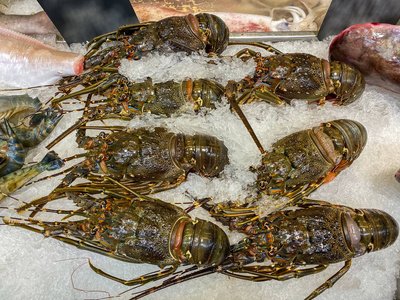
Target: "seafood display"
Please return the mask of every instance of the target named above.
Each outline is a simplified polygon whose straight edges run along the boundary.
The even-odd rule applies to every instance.
[[[107,197],[100,199],[87,194],[66,191],[65,195],[74,201],[80,208],[79,213],[84,219],[77,221],[53,222],[15,217],[3,217],[3,221],[6,225],[21,227],[61,241],[73,246],[127,262],[155,264],[164,269],[160,272],[145,275],[129,280],[124,280],[109,274],[89,263],[91,268],[98,274],[126,285],[141,285],[166,277],[170,277],[161,284],[143,291],[131,299],[138,299],[159,290],[184,281],[216,272],[240,279],[258,282],[274,280],[282,281],[311,275],[323,271],[331,264],[345,262],[344,266],[334,275],[310,294],[306,299],[313,299],[335,284],[350,269],[352,259],[374,251],[385,249],[395,242],[399,233],[399,226],[396,220],[386,212],[376,209],[356,209],[308,199],[298,203],[298,209],[286,211],[278,211],[263,217],[248,215],[250,207],[227,206],[202,204],[214,218],[231,229],[245,233],[248,237],[231,246],[225,232],[215,224],[201,219],[194,220],[182,209],[174,205],[153,198],[142,196],[131,199]],[[175,272],[180,264],[193,264],[198,265],[181,272]],[[52,210],[70,217],[74,212]],[[262,265],[268,261],[272,264]]]
[[[239,90],[244,91],[238,100],[238,104],[248,103],[252,101],[264,101],[277,105],[285,102],[289,103],[294,99],[301,99],[313,103],[323,104],[327,101],[331,101],[336,105],[346,105],[351,103],[360,97],[364,90],[365,84],[363,75],[355,68],[345,63],[339,62],[329,62],[324,59],[318,58],[312,55],[303,53],[282,54],[271,47],[270,51],[277,53],[276,55],[264,57],[249,49],[244,49],[236,55],[245,60],[253,58],[257,65],[254,75],[244,78],[241,82],[237,84]]]
[[[308,54],[297,53],[293,54],[283,54],[278,50],[266,44],[259,43],[252,44],[277,54],[269,57],[262,57],[257,53],[247,48],[240,51],[236,56],[244,62],[252,58],[257,65],[255,72],[238,82],[233,83],[235,92],[240,92],[240,97],[236,101],[240,104],[245,104],[254,101],[263,101],[274,105],[278,105],[300,99],[313,103],[323,104],[327,102],[332,102],[336,105],[347,105],[359,98],[364,90],[365,85],[363,76],[358,70],[344,63],[327,61]],[[215,104],[221,100],[226,90],[232,90],[232,86],[225,88],[214,80],[202,79],[170,80],[165,82],[155,83],[149,78],[142,82],[133,81],[116,72],[104,78],[95,81],[96,77],[91,77],[84,74],[78,77],[64,78],[58,88],[63,95],[52,100],[52,104],[58,104],[70,99],[78,99],[86,95],[90,100],[93,95],[101,98],[89,102],[85,109],[84,121],[113,118],[130,119],[145,112],[149,113],[170,115],[177,112],[182,112],[186,103],[193,103],[195,111],[200,107],[215,108]],[[79,122],[64,134],[66,135],[83,123]],[[231,45],[243,44],[239,42]],[[85,88],[76,89],[81,86]]]
[[[153,22],[123,26],[114,32],[97,37],[88,43],[89,50],[85,56],[84,67],[85,71],[82,75],[66,77],[59,82],[59,88],[62,93],[61,97],[52,101],[56,103],[71,98],[86,94],[90,97],[94,95],[105,96],[111,101],[116,100],[124,105],[124,111],[134,109],[138,106],[138,112],[147,105],[151,109],[152,104],[146,105],[142,102],[155,102],[156,109],[161,113],[169,114],[168,103],[159,103],[158,96],[153,99],[143,99],[160,88],[163,100],[171,94],[171,90],[181,89],[172,82],[167,83],[160,87],[152,87],[151,80],[141,84],[134,84],[118,73],[118,69],[122,59],[137,60],[151,53],[169,54],[179,52],[191,53],[196,52],[219,54],[228,46],[229,32],[225,24],[219,17],[207,13],[194,15],[190,14],[180,17],[170,17],[157,22]],[[211,83],[199,80],[194,82],[190,81],[185,82],[189,96],[174,97],[180,104],[176,104],[172,101],[171,106],[180,107],[183,102],[187,102],[184,98],[189,97],[190,101],[193,88],[197,91],[203,82],[208,92],[220,94],[219,87]],[[70,92],[78,86],[83,86],[84,90],[74,93]],[[131,100],[138,103],[129,108],[127,103]],[[119,43],[107,47],[111,41]],[[106,49],[100,49],[103,45]],[[144,95],[139,94],[144,91]]]
[[[257,32],[280,31],[314,31],[318,30],[327,11],[331,2],[330,0],[314,1],[315,0],[295,1],[290,0],[286,1],[266,1],[252,2],[232,1],[176,1],[168,2],[156,0],[144,0],[140,1],[131,1],[132,6],[136,14],[141,22],[154,21],[169,17],[173,15],[178,16],[193,13],[207,12],[219,16],[227,25],[231,32]]]
[[[351,26],[339,34],[332,42],[330,46],[330,59],[333,61],[342,61],[357,68],[363,73],[368,84],[381,86],[389,90],[400,93],[400,48],[399,44],[400,34],[400,25],[372,23],[365,23]]]
[[[30,87],[56,83],[62,76],[79,75],[83,70],[83,64],[84,56],[80,54],[58,50],[42,43],[26,35],[4,28],[0,28],[0,62],[2,66],[0,73],[0,82],[19,87]]]
[[[395,154],[398,149],[399,107],[394,100],[399,96],[369,87],[364,90],[364,79],[360,72],[344,63],[326,61],[330,41],[278,43],[261,47],[274,55],[262,57],[256,44],[228,43],[227,26],[216,15],[205,13],[184,16],[126,26],[94,39],[87,45],[71,45],[74,52],[85,53],[81,74],[64,76],[56,84],[27,90],[31,98],[5,98],[0,111],[0,170],[5,172],[0,179],[0,228],[2,240],[0,251],[1,294],[8,299],[44,298],[71,299],[137,298],[162,299],[187,299],[188,292],[202,299],[260,298],[283,300],[311,299],[317,297],[341,299],[392,299],[398,273],[399,227],[398,185],[393,177],[400,163]],[[317,7],[331,1],[309,0],[286,0],[273,4],[265,1],[255,5],[272,7],[268,10],[252,12],[250,8],[255,2],[239,3],[243,10],[235,11],[236,1],[231,1],[234,17],[240,23],[244,14],[263,14],[293,30],[294,26],[314,25]],[[40,143],[51,131],[50,144],[40,144],[27,153],[22,142]],[[157,71],[157,75],[142,75],[139,65]],[[196,64],[200,59],[213,67],[200,71]],[[226,5],[222,2],[208,5],[206,12]],[[331,203],[303,198],[311,193],[317,199],[330,199]],[[138,74],[134,79],[124,73],[128,67]],[[176,59],[179,63],[171,73],[165,70]],[[177,9],[172,1],[167,9]],[[265,152],[262,145],[271,145]],[[158,199],[149,198],[156,193]]]

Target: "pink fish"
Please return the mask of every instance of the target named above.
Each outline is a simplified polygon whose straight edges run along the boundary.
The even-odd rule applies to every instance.
[[[274,11],[273,9],[270,16],[240,13],[235,13],[212,11],[203,11],[208,13],[213,14],[219,17],[225,22],[228,27],[230,32],[257,32],[280,31],[301,31],[316,30],[315,15],[309,7],[304,4],[308,11],[308,15],[299,7],[290,6],[279,8],[280,11],[285,11],[292,15],[293,22],[289,22],[283,18],[274,21]],[[167,17],[187,15],[187,12],[182,12],[174,9],[164,8],[162,6],[147,4],[137,4],[130,1],[140,22],[157,21]]]
[[[0,27],[0,82],[19,87],[28,87],[51,84],[55,83],[64,76],[79,75],[83,70],[83,66],[84,56],[80,54],[58,50],[42,43],[30,37],[5,28]]]
[[[364,76],[367,83],[369,84],[381,86],[389,90],[400,93],[400,25],[372,23],[364,23],[351,26],[339,34],[332,42],[330,46],[330,59],[335,60],[342,61],[359,69]]]
[[[58,31],[45,12],[43,11],[30,15],[8,15],[0,13],[0,27],[4,27],[21,33],[28,34],[54,34],[58,33]]]

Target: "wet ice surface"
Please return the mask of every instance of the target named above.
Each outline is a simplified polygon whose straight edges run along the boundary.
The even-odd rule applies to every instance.
[[[276,108],[263,103],[254,103],[242,107],[265,149],[276,140],[294,132],[316,126],[320,123],[341,118],[353,119],[362,123],[368,131],[368,142],[360,157],[333,181],[312,194],[311,198],[358,208],[376,208],[388,212],[400,222],[400,207],[398,198],[400,185],[393,176],[400,166],[400,117],[400,96],[391,94],[380,88],[368,86],[361,99],[346,107],[334,107],[329,104],[322,107],[310,106],[298,102],[291,106]],[[116,299],[129,299],[133,291],[117,296],[128,288],[94,273],[87,264],[88,257],[94,265],[115,276],[126,279],[130,279],[159,269],[155,266],[126,263],[79,249],[23,229],[0,226],[0,294],[2,299],[96,299],[112,296]],[[212,196],[217,201],[243,199],[249,192],[245,189],[254,179],[254,175],[248,171],[249,166],[258,164],[261,156],[257,148],[237,116],[231,113],[226,103],[222,103],[215,111],[204,110],[199,114],[190,113],[169,118],[145,115],[128,123],[130,127],[163,125],[176,132],[212,134],[223,140],[229,149],[230,163],[220,178],[205,179],[196,175],[189,175],[187,181],[176,189],[155,195],[161,200],[179,202],[192,200],[186,193],[198,198]],[[242,299],[303,299],[344,265],[340,263],[331,266],[322,273],[288,281],[256,283],[244,281],[218,274],[211,275],[183,283],[151,295],[148,299]],[[400,239],[389,248],[354,259],[349,272],[330,289],[322,293],[321,299],[393,299],[400,265]],[[322,42],[284,42],[272,44],[283,52],[307,52],[326,59],[330,39]],[[46,154],[45,146],[79,118],[79,113],[66,115],[48,139],[38,148],[30,152],[27,161],[38,161]],[[19,199],[28,201],[50,192],[60,181],[61,176],[23,189],[14,195]],[[68,157],[79,151],[75,147],[75,139],[73,133],[54,148],[62,157]],[[181,76],[184,69],[192,77],[202,73],[190,65],[174,74],[171,70],[161,71],[159,61],[149,68],[158,68],[161,74],[170,72],[168,76]],[[44,102],[54,94],[55,89],[41,90],[40,97]],[[225,80],[237,76],[227,72],[231,66],[226,66],[222,74],[212,71]],[[55,202],[48,207],[67,208],[72,206],[67,202]],[[207,214],[199,209],[190,214],[194,217],[208,218]],[[231,243],[238,241],[242,236],[230,233]],[[0,205],[16,205],[12,199],[5,199]],[[39,93],[36,89],[29,92],[33,97]],[[11,213],[3,210],[0,215]]]

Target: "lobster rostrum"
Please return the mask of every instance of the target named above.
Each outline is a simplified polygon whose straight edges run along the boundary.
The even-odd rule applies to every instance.
[[[303,53],[294,53],[284,54],[272,47],[268,50],[276,54],[271,56],[263,56],[258,52],[246,48],[237,53],[238,57],[245,61],[252,58],[258,64],[253,75],[248,76],[238,83],[233,83],[242,94],[237,101],[239,104],[248,103],[255,101],[264,101],[275,105],[279,105],[283,103],[289,103],[295,99],[305,100],[311,103],[323,104],[327,101],[331,101],[335,105],[347,105],[353,102],[360,97],[363,92],[365,87],[365,83],[363,75],[355,68],[345,63],[336,61],[330,62],[312,55]]]
[[[114,132],[108,133],[102,132],[96,137],[85,136],[85,132],[88,127],[81,127],[78,131],[77,143],[80,148],[84,148],[87,152],[75,157],[84,157],[84,160],[63,173],[67,173],[62,182],[48,197],[40,198],[21,208],[22,210],[34,205],[45,204],[65,188],[70,186],[77,177],[90,179],[92,183],[80,185],[78,189],[97,192],[103,190],[104,178],[109,178],[132,188],[141,186],[140,193],[148,193],[150,188],[154,193],[153,183],[163,183],[158,191],[174,187],[183,182],[189,172],[195,172],[209,177],[216,176],[223,171],[225,165],[229,162],[227,149],[223,142],[215,137],[201,134],[188,135],[170,132],[163,127],[128,129],[124,127],[113,127]],[[107,127],[93,127],[97,129],[110,129]],[[126,191],[121,187],[122,192]],[[97,187],[96,182],[100,182]]]
[[[303,197],[308,195],[323,184],[331,181],[343,170],[351,165],[360,154],[364,148],[367,140],[367,133],[365,127],[357,121],[344,119],[340,119],[325,123],[311,129],[300,131],[292,134],[279,140],[272,145],[272,150],[264,153],[262,157],[262,165],[250,169],[258,175],[256,180],[257,190],[262,194],[270,195],[276,198],[287,197],[288,201],[284,206],[292,204]]]
[[[217,272],[222,274],[241,279],[259,282],[274,280],[282,281],[302,277],[320,272],[328,268],[330,264],[344,262],[344,266],[335,274],[310,294],[306,299],[313,299],[335,284],[350,268],[352,259],[368,253],[386,248],[395,242],[399,233],[399,226],[395,219],[384,211],[373,209],[354,209],[344,206],[330,204],[322,201],[303,199],[294,210],[277,211],[264,217],[248,212],[255,207],[242,207],[234,205],[227,207],[222,207],[218,204],[214,205],[203,205],[211,214],[214,218],[233,229],[246,234],[246,238],[230,247],[230,256],[220,265],[189,272],[183,275],[177,275],[152,288],[146,289],[131,299],[138,299],[162,289],[185,281]]]
[[[75,202],[81,209],[75,214],[80,216],[82,220],[74,221],[49,222],[42,220],[16,218],[21,221],[3,218],[5,224],[22,227],[42,234],[46,237],[51,237],[79,248],[131,263],[143,263],[154,264],[164,269],[159,273],[139,277],[132,280],[124,280],[111,276],[90,264],[97,273],[127,285],[142,284],[171,275],[181,265],[194,264],[204,266],[218,265],[224,261],[229,253],[229,241],[225,232],[218,226],[210,222],[200,219],[193,220],[182,208],[162,201],[145,196],[129,198],[115,198],[110,196],[100,199],[84,193],[65,192],[67,196]],[[67,211],[57,211],[66,214],[72,213]]]

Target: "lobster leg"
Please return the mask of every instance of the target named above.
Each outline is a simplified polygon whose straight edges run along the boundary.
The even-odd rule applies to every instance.
[[[104,43],[110,41],[115,41],[116,39],[116,35],[117,31],[115,31],[113,32],[107,33],[97,37],[88,43],[87,48],[91,48],[85,56],[85,60],[89,59],[93,54],[97,52]]]
[[[110,32],[96,37],[89,42],[87,46],[87,48],[91,48],[89,52],[85,55],[85,59],[89,58],[100,49],[101,46],[106,42],[114,41],[118,40],[121,34],[123,36],[128,34],[132,34],[137,31],[141,28],[149,25],[155,22],[146,22],[148,23],[135,24],[127,25],[119,27],[117,31]]]
[[[259,216],[256,212],[259,206],[251,206],[247,207],[248,203],[238,206],[236,204],[232,204],[228,202],[229,203],[217,204],[212,206],[205,203],[200,206],[206,209],[211,215],[211,216],[224,225],[229,226],[230,230],[235,230],[244,233],[248,223],[259,218]],[[198,202],[203,202],[203,200],[199,200]]]
[[[283,54],[281,51],[275,48],[270,45],[259,42],[229,42],[228,46],[229,45],[248,45],[258,47],[263,49],[269,52],[273,53],[277,55],[279,54]],[[254,57],[258,54],[253,50],[248,48],[244,48],[235,55],[240,58],[243,54],[247,54],[249,56]]]
[[[89,172],[90,171],[81,164],[77,164],[72,170],[62,181],[59,185],[51,194],[46,197],[43,197],[33,200],[29,203],[19,208],[19,211],[23,211],[33,206],[36,206],[36,209],[31,213],[30,217],[34,217],[40,210],[40,209],[48,203],[56,199],[54,198],[60,194],[57,190],[65,187],[70,185],[76,178],[81,177],[85,177]]]
[[[263,86],[259,86],[259,87],[247,91],[241,95],[237,101],[238,105],[246,104],[257,101],[262,101],[267,103],[271,105],[278,106],[285,102],[267,88]]]
[[[283,209],[284,207],[291,206],[295,205],[298,201],[300,201],[305,197],[306,197],[316,190],[322,185],[325,183],[325,180],[320,180],[320,181],[312,183],[305,189],[303,190],[299,189],[287,194],[283,195],[284,196],[289,198],[288,200],[281,204],[276,207],[279,209]]]
[[[239,116],[257,146],[262,154],[266,153],[265,152],[258,138],[254,132],[250,124],[241,109],[238,105],[236,101],[237,95],[237,86],[235,82],[231,81],[229,81],[227,86],[226,89],[226,95],[230,104]]]
[[[100,193],[101,194],[108,195],[119,198],[124,198],[127,196],[126,195],[102,188],[92,188],[88,186],[81,187],[83,186],[78,187],[72,186],[74,187],[69,187],[57,188],[52,192],[57,194],[61,193],[70,192],[79,192],[83,193],[96,194]],[[35,203],[36,206],[39,203]]]
[[[123,75],[117,74],[111,74],[95,84],[92,85],[74,93],[69,94],[52,100],[52,103],[58,103],[63,101],[64,100],[76,97],[82,95],[92,93],[98,93],[98,94],[102,91],[106,90],[111,86],[114,84],[117,84],[119,80],[124,79]]]
[[[110,192],[113,192],[121,194],[123,193],[125,198],[128,190],[124,189],[111,182],[103,176],[94,175],[90,175],[85,177],[91,183],[86,183],[78,184],[71,188],[81,188],[88,192],[100,193],[104,193],[106,192],[111,195]],[[180,183],[172,183],[165,181],[151,181],[143,182],[137,181],[126,180],[119,182],[131,190],[142,195],[152,194],[168,190],[177,187]],[[116,194],[113,196],[119,197],[120,195]]]
[[[335,274],[327,280],[324,284],[320,286],[309,295],[305,300],[308,300],[313,299],[320,295],[323,292],[329,288],[331,288],[351,267],[351,260],[347,260],[342,268]]]
[[[258,282],[272,280],[285,281],[294,278],[299,278],[321,272],[326,269],[329,265],[320,265],[311,268],[299,269],[295,266],[280,268],[277,270],[272,266],[258,266],[244,267],[241,269],[233,271],[223,271],[222,273],[226,275],[246,280],[254,281]],[[235,274],[238,273],[247,273],[256,276],[243,275]]]
[[[130,280],[125,280],[111,275],[92,265],[89,259],[89,265],[94,272],[104,277],[115,281],[128,286],[141,285],[163,278],[167,277],[174,273],[177,269],[177,266],[170,267],[166,269],[154,274],[150,274],[132,279]]]

